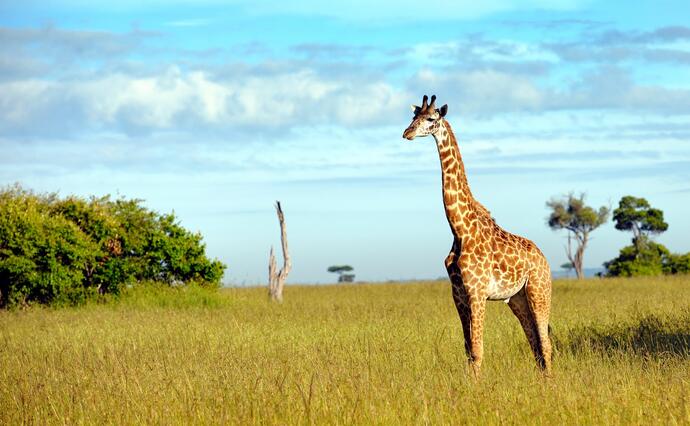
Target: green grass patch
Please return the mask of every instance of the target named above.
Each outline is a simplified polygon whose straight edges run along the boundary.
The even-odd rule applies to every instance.
[[[125,289],[120,294],[103,299],[107,302],[130,308],[169,308],[173,309],[196,308],[219,308],[232,304],[232,298],[222,294],[215,288],[193,283],[179,286],[171,286],[153,282],[139,284]]]
[[[483,379],[476,384],[467,373],[461,330],[447,282],[326,286],[287,286],[283,305],[269,303],[265,289],[222,289],[215,293],[196,287],[176,289],[138,288],[122,295],[118,302],[68,309],[31,309],[0,313],[0,423],[79,424],[201,423],[206,424],[402,424],[418,423],[451,424],[690,424],[690,382],[689,333],[690,277],[571,281],[555,282],[552,323],[556,351],[553,379],[544,379],[535,367],[523,332],[505,304],[498,302],[488,304]]]

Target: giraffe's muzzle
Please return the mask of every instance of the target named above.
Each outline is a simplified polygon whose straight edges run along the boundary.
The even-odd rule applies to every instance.
[[[404,132],[402,136],[404,138],[411,141],[412,140],[414,139],[415,134],[414,129],[410,128],[407,128]]]

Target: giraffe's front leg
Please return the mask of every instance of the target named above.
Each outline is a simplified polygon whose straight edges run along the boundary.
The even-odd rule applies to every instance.
[[[471,344],[470,321],[470,308],[468,299],[463,284],[461,272],[457,262],[459,258],[452,249],[446,260],[445,265],[451,282],[452,294],[454,302],[462,324],[465,351],[468,358],[471,358]]]
[[[456,240],[450,253],[446,259],[445,263],[452,285],[454,301],[463,326],[463,333],[465,340],[465,349],[468,357],[470,369],[475,378],[479,377],[483,354],[483,328],[486,299],[485,288],[481,284],[481,279],[461,268],[461,261],[459,253],[459,246]]]
[[[469,333],[470,337],[469,346],[469,364],[471,371],[476,379],[479,378],[483,356],[483,333],[486,302],[486,297],[484,289],[482,285],[481,279],[471,274],[463,273],[463,282],[469,308]]]

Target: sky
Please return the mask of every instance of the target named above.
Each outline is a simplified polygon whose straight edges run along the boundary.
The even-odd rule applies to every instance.
[[[400,136],[411,120],[410,104],[419,104],[423,94],[437,94],[439,105],[449,104],[448,120],[455,130],[473,194],[505,229],[536,241],[555,271],[565,262],[565,234],[548,229],[546,201],[569,192],[585,193],[589,205],[614,207],[625,194],[643,197],[664,212],[670,229],[657,240],[675,252],[690,252],[690,57],[690,2],[678,1],[527,0],[447,1],[244,1],[197,0],[92,2],[83,0],[0,1],[0,186],[19,184],[33,191],[85,196],[107,194],[144,200],[144,205],[161,213],[174,211],[183,227],[203,234],[208,255],[229,265],[223,281],[234,286],[266,283],[269,246],[280,247],[280,233],[273,203],[279,199],[284,208],[293,267],[288,283],[334,282],[326,267],[336,264],[352,264],[358,280],[394,280],[444,277],[443,261],[453,241],[442,207],[439,158],[432,138],[404,141]],[[631,235],[616,230],[610,221],[594,232],[585,256],[585,267],[599,267],[630,242]]]

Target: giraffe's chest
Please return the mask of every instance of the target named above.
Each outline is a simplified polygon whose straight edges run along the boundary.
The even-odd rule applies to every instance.
[[[520,291],[527,281],[527,276],[517,278],[513,277],[491,276],[487,286],[487,298],[490,300],[503,300],[507,303],[509,299]]]

